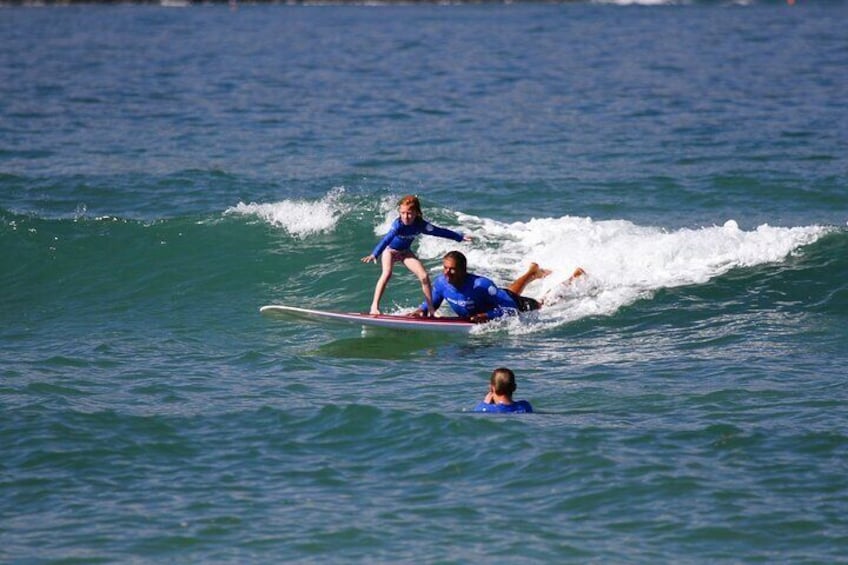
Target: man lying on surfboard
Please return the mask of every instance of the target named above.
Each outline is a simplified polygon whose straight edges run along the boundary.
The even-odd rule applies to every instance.
[[[498,288],[490,278],[467,272],[467,258],[460,252],[455,250],[447,253],[443,258],[443,274],[436,278],[433,285],[432,294],[433,307],[436,311],[445,299],[454,312],[460,317],[476,323],[481,323],[507,315],[536,310],[543,306],[544,301],[522,296],[521,292],[531,282],[549,275],[551,271],[542,268],[532,262],[528,270],[505,289]],[[429,313],[426,301],[408,316],[423,317]],[[577,268],[567,282],[585,274],[582,268]]]

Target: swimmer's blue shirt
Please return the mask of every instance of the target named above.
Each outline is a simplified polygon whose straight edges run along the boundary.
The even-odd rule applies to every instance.
[[[502,413],[532,413],[533,411],[531,404],[525,400],[520,400],[507,405],[508,404],[490,404],[483,401],[480,402],[474,407],[473,412]]]

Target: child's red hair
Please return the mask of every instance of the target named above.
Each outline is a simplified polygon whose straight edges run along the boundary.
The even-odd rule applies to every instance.
[[[417,196],[413,195],[405,195],[399,202],[398,207],[407,206],[411,209],[416,213],[418,217],[422,217],[420,202]]]

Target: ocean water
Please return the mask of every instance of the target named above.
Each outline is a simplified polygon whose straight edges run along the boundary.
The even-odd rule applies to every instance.
[[[848,562],[848,140],[846,3],[784,3],[629,5],[580,3],[471,6],[195,6],[184,9],[130,5],[0,9],[0,562],[176,562],[827,563]],[[535,315],[479,328],[467,337],[372,331],[262,317],[258,307],[273,303],[346,311],[366,311],[380,269],[360,263],[395,216],[398,197],[418,193],[428,220],[473,235],[469,244],[420,237],[416,253],[437,276],[442,254],[455,247],[467,254],[471,269],[505,284],[535,260],[554,273],[527,288],[530,297],[553,291],[557,299]],[[503,364],[517,371],[518,397],[532,401],[535,415],[473,415],[492,369]],[[399,267],[383,300],[384,311],[405,312],[421,301],[414,276]],[[566,289],[558,285],[579,265],[589,275]]]

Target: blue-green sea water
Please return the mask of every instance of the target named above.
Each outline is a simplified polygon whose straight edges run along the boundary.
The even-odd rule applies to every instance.
[[[848,41],[845,3],[795,2],[638,6],[590,3],[466,6],[93,6],[0,8],[0,563],[193,562],[848,563]],[[344,311],[367,311],[379,268],[361,263],[395,216],[398,197],[418,193],[428,220],[473,235],[467,244],[422,236],[414,249],[436,277],[445,251],[462,249],[473,270],[506,284],[534,260],[554,272],[525,291],[535,298],[552,289],[556,296],[539,313],[458,336],[371,331],[261,316],[259,306],[275,303]],[[495,416],[469,412],[486,392],[488,374],[501,364],[516,370],[519,397],[534,404],[536,414]],[[418,281],[399,265],[383,300],[384,311],[404,313],[422,300]],[[589,275],[564,290],[557,285],[579,265]]]

